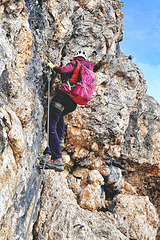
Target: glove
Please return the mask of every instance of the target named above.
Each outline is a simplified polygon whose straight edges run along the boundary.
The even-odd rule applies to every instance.
[[[55,66],[50,60],[47,64],[47,67],[50,67],[53,71],[53,69]]]

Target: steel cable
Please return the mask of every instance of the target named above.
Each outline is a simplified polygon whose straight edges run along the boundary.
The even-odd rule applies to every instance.
[[[26,234],[25,239],[26,240],[27,240],[30,228],[31,222],[33,217],[34,211],[36,204],[38,196],[39,190],[40,189],[43,176],[44,171],[46,164],[48,158],[49,160],[50,156],[51,155],[47,154],[45,155],[45,159],[41,174],[40,179],[38,185],[38,187],[36,195],[33,206],[30,218],[28,225]],[[48,114],[47,129],[47,146],[49,146],[49,124],[50,106],[49,107],[50,101],[50,80],[51,70],[49,67],[48,80]]]

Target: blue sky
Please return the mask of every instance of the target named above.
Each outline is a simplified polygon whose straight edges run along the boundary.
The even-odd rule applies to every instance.
[[[120,44],[122,52],[126,55],[131,55],[135,58],[132,61],[137,64],[140,69],[144,75],[144,78],[148,87],[147,94],[153,97],[160,103],[160,0],[122,0],[124,3],[123,11],[124,15],[123,22],[125,27],[124,40]]]

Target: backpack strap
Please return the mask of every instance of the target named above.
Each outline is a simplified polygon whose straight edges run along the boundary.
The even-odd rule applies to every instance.
[[[81,65],[79,61],[77,59],[76,61],[77,65],[73,72],[72,77],[70,79],[71,82],[76,84],[78,80],[79,76],[79,71],[81,67]]]

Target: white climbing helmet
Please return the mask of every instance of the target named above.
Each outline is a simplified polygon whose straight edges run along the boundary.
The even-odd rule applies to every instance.
[[[85,50],[79,49],[81,50],[77,50],[74,57],[76,58],[77,57],[83,57],[85,60],[87,57]]]

